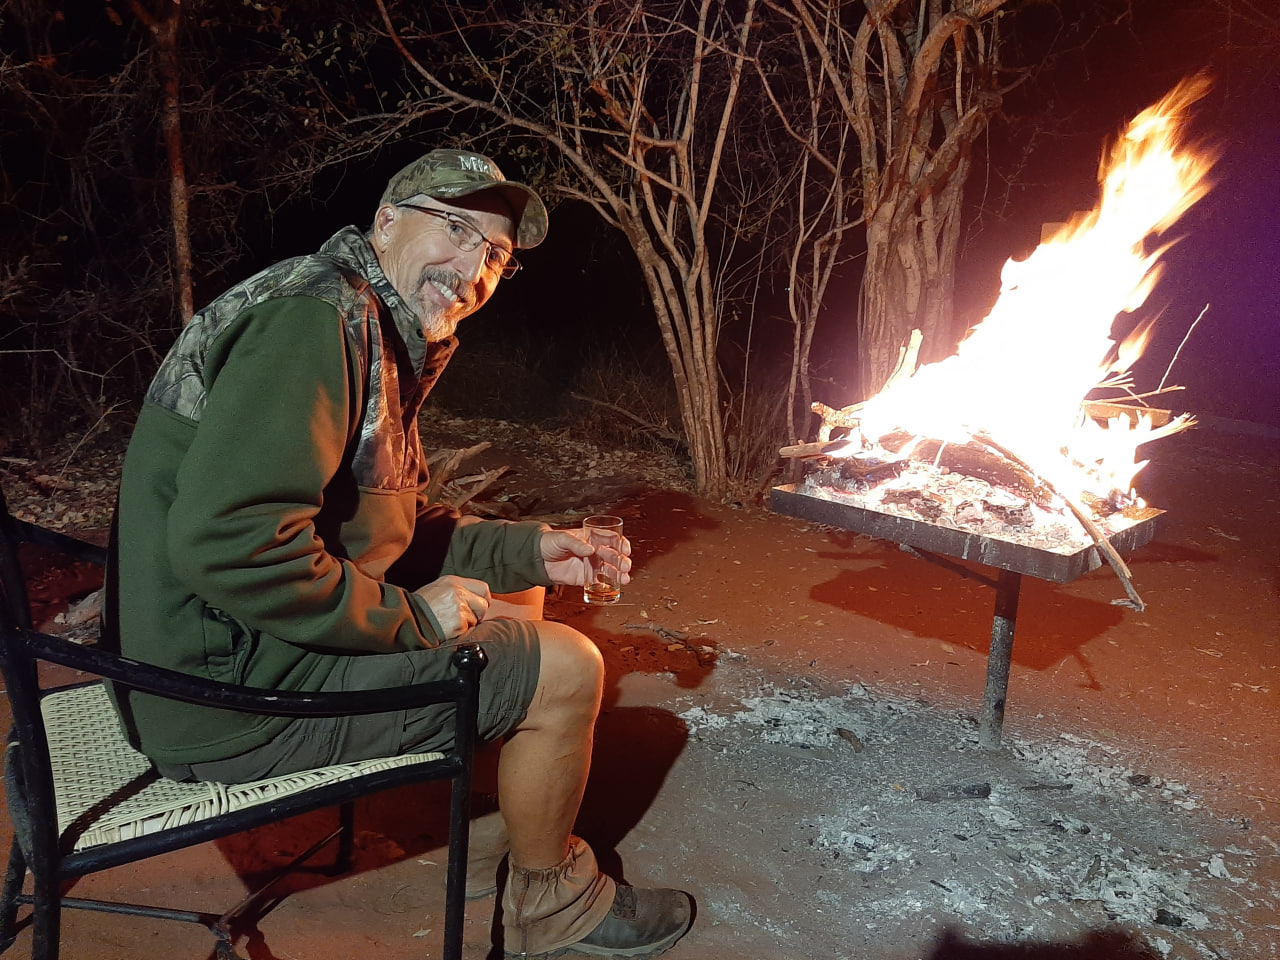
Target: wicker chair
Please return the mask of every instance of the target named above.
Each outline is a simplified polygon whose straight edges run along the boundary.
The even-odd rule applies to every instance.
[[[0,662],[13,721],[6,749],[5,786],[14,835],[0,903],[0,953],[13,944],[20,929],[19,905],[31,905],[32,960],[57,960],[62,908],[77,908],[204,924],[214,933],[218,960],[236,958],[232,925],[260,903],[270,885],[336,838],[340,870],[350,864],[353,803],[359,797],[406,784],[452,779],[443,956],[455,960],[461,957],[470,787],[475,744],[479,678],[486,659],[478,645],[460,645],[452,656],[457,675],[450,680],[392,689],[342,693],[310,694],[251,689],[201,679],[130,660],[96,645],[83,645],[34,629],[19,547],[27,543],[93,564],[105,563],[107,550],[14,518],[0,495]],[[422,753],[327,767],[245,784],[179,783],[161,778],[148,759],[128,744],[100,679],[59,684],[39,664],[55,664],[172,699],[273,716],[329,716],[377,713],[434,703],[454,702],[458,711],[457,736],[449,753]],[[252,894],[223,914],[63,897],[64,886],[80,877],[330,806],[339,806],[339,826]]]

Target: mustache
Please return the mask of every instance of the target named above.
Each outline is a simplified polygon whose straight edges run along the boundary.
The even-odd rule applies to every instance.
[[[476,294],[474,284],[465,281],[455,273],[430,266],[423,269],[419,278],[419,287],[424,286],[429,283],[439,283],[445,286],[464,304],[468,307],[474,307],[476,300]]]

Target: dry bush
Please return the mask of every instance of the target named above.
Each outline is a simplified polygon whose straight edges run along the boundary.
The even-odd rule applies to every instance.
[[[725,438],[728,461],[727,466],[730,483],[730,499],[755,504],[763,501],[771,484],[778,478],[783,468],[777,451],[787,443],[786,400],[786,378],[781,375],[764,379],[758,377],[742,392],[727,405],[725,420]]]
[[[635,353],[625,353],[616,347],[591,353],[578,373],[566,398],[565,415],[575,436],[606,446],[662,450],[683,449],[679,409],[669,367],[663,357],[647,362],[645,357]]]

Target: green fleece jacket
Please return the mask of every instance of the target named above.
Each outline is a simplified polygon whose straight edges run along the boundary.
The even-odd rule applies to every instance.
[[[456,514],[425,502],[427,471],[418,435],[417,414],[457,342],[427,344],[420,324],[384,277],[364,235],[349,226],[329,240],[317,254],[279,263],[225,293],[194,317],[166,358],[147,395],[124,462],[119,507],[118,591],[114,601],[121,650],[128,656],[202,677],[279,690],[316,690],[343,657],[435,647],[442,640],[440,626],[414,588],[447,573],[486,580],[496,593],[550,584],[538,548],[541,523],[457,522]],[[117,685],[116,706],[137,747],[157,761],[193,763],[230,757],[265,743],[288,721],[163,700]]]

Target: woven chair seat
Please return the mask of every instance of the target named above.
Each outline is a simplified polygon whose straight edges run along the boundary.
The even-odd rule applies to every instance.
[[[210,782],[182,783],[161,777],[146,756],[133,749],[125,738],[116,712],[102,683],[63,690],[45,697],[41,704],[52,760],[59,834],[76,852],[104,843],[146,835],[325,785],[397,767],[443,759],[444,753],[417,753],[335,765],[247,783],[227,784]]]

